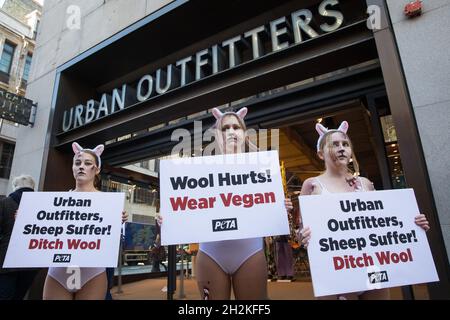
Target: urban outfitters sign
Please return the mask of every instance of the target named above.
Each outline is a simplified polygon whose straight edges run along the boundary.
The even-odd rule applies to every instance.
[[[99,101],[92,99],[83,104],[72,107],[64,112],[62,127],[63,132],[83,126],[93,121],[103,118],[137,103],[145,101],[155,96],[164,94],[169,90],[182,87],[189,83],[200,80],[205,77],[234,67],[240,64],[244,48],[251,47],[251,61],[270,53],[275,52],[317,37],[321,34],[332,32],[342,26],[344,17],[338,9],[339,0],[324,0],[312,11],[308,9],[301,9],[293,12],[288,16],[284,16],[246,32],[204,49],[194,54],[167,65],[141,77],[135,87],[125,84],[112,90],[112,93],[103,93]],[[323,23],[313,20],[317,14],[322,17]],[[262,45],[267,41],[270,45]]]

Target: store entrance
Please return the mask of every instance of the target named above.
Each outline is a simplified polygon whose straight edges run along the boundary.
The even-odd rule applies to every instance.
[[[382,88],[354,91],[348,99],[340,99],[336,96],[328,103],[316,108],[303,104],[298,100],[297,106],[292,106],[290,116],[280,116],[280,112],[268,116],[255,107],[262,104],[275,105],[300,88],[304,89],[304,83],[276,89],[220,106],[224,110],[236,110],[244,106],[249,108],[249,127],[267,129],[277,138],[268,137],[268,147],[273,148],[270,144],[276,141],[282,167],[285,171],[285,182],[287,194],[292,200],[296,209],[290,219],[291,235],[266,239],[266,256],[268,261],[269,279],[277,283],[288,282],[293,286],[304,285],[311,299],[313,296],[307,252],[299,246],[295,237],[295,232],[300,226],[298,222],[298,197],[303,183],[307,178],[319,175],[324,169],[323,164],[316,154],[315,148],[317,140],[316,123],[321,122],[325,127],[336,128],[345,119],[350,125],[349,131],[360,166],[361,175],[370,179],[377,190],[404,187],[404,180],[395,132],[385,92]],[[116,275],[121,275],[120,283],[125,284],[139,280],[151,278],[156,279],[168,276],[167,269],[169,262],[167,247],[163,253],[154,254],[158,236],[154,218],[159,210],[159,187],[158,183],[159,161],[170,156],[171,145],[163,136],[170,136],[170,129],[181,127],[193,130],[195,119],[203,122],[205,131],[212,123],[211,109],[169,122],[145,132],[133,133],[111,142],[111,149],[114,153],[114,145],[119,144],[123,147],[132,147],[133,142],[146,138],[150,145],[147,151],[153,154],[137,162],[121,157],[110,156],[111,161],[103,170],[103,191],[124,191],[127,195],[126,208],[130,215],[130,228],[125,237],[128,241],[122,248],[120,271],[116,269]],[[196,244],[186,244],[177,248],[175,261],[178,274],[178,291],[180,280],[195,280],[195,258],[197,250]],[[292,273],[279,270],[281,264],[292,266]],[[151,146],[151,136],[159,137],[159,145]],[[282,298],[283,292],[274,292],[271,297]],[[403,295],[398,288],[393,295],[399,298]],[[286,250],[280,251],[283,247],[288,249],[289,254],[285,254]],[[122,164],[113,164],[121,159]],[[274,285],[269,285],[269,298],[271,294],[270,288]],[[191,298],[199,300],[199,295]]]
[[[347,121],[350,125],[348,133],[352,140],[357,158],[360,165],[361,175],[371,180],[377,189],[383,189],[380,166],[377,161],[377,146],[375,142],[379,137],[374,136],[379,133],[373,130],[371,123],[371,115],[362,99],[348,102],[340,105],[331,110],[324,111],[320,117],[304,115],[300,115],[298,120],[289,121],[284,124],[280,122],[279,135],[279,148],[280,162],[285,171],[285,182],[288,197],[292,200],[294,207],[293,214],[290,218],[291,235],[287,236],[279,236],[273,237],[266,242],[269,264],[269,280],[280,282],[287,282],[298,281],[311,282],[308,259],[306,250],[300,246],[296,233],[302,226],[300,222],[298,199],[303,183],[306,179],[320,175],[324,170],[324,164],[318,157],[316,153],[316,144],[318,136],[314,126],[318,122],[329,128],[337,128],[342,121]]]

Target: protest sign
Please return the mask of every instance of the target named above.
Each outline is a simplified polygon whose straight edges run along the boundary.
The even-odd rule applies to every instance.
[[[283,191],[277,151],[270,151],[191,158],[186,158],[163,160],[160,164],[161,212],[163,223],[161,229],[161,237],[163,245],[250,238],[284,234],[289,234],[289,229]]]
[[[397,190],[300,196],[299,201],[303,225],[311,227],[311,239],[308,246],[308,254],[315,296],[321,296],[362,291],[436,281],[439,281],[425,232],[415,224],[414,219],[419,213],[413,189]]]
[[[124,193],[102,192],[24,192],[21,201],[4,264],[4,268],[21,267],[62,267],[67,266],[90,267],[116,267],[117,263],[120,242],[121,224],[121,217],[124,205]]]

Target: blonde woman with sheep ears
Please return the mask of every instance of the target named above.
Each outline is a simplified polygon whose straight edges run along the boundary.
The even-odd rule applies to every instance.
[[[300,196],[333,193],[352,192],[371,191],[375,190],[372,182],[365,178],[359,176],[359,166],[354,152],[352,143],[347,133],[349,126],[347,121],[343,121],[337,129],[328,129],[319,123],[316,124],[316,129],[319,134],[317,145],[317,153],[320,159],[324,161],[325,165],[325,170],[320,176],[309,178],[303,182]],[[389,299],[389,289],[379,289],[360,292],[322,297],[319,299],[362,300],[380,300]],[[301,243],[306,248],[313,235],[312,230],[306,225],[300,232]],[[415,223],[426,231],[430,228],[425,215],[421,214],[415,217]],[[354,171],[352,171],[349,166],[352,161]]]
[[[232,286],[234,295],[237,300],[262,300],[267,299],[267,280],[268,276],[266,260],[263,245],[263,238],[254,238],[250,239],[243,239],[200,243],[197,258],[197,282],[202,299],[221,300],[230,299]],[[217,147],[221,154],[234,154],[246,151],[246,146],[249,151],[257,151],[257,147],[252,144],[249,140],[244,119],[247,113],[247,108],[243,108],[236,112],[227,112],[223,113],[215,107],[212,112],[216,120],[214,128]],[[290,199],[285,199],[286,211],[293,208]]]
[[[106,269],[89,267],[77,268],[70,269],[65,267],[50,267],[48,273],[44,287],[44,291],[43,296],[44,300],[104,300],[106,295],[107,285]],[[93,149],[82,148],[78,143],[74,142],[72,146],[74,154],[72,165],[72,171],[75,182],[75,189],[70,190],[76,192],[99,192],[96,186],[96,179],[98,182],[101,165],[101,155],[104,149],[104,145],[99,145]],[[71,280],[78,270],[79,286]],[[122,222],[126,221],[128,216],[126,212],[122,212]]]
[[[268,299],[267,290],[267,280],[268,276],[267,265],[263,245],[263,237],[256,238],[218,241],[200,243],[196,260],[196,274],[198,289],[203,300],[230,300],[232,288],[236,300],[263,300]],[[247,108],[243,108],[236,112],[222,112],[215,107],[212,112],[216,120],[213,127],[216,146],[216,154],[235,154],[250,151],[258,151],[257,147],[251,143],[248,136],[244,119],[247,113]],[[293,206],[290,199],[285,199],[286,210],[292,210]],[[161,216],[157,216],[157,222],[160,226],[163,221]]]

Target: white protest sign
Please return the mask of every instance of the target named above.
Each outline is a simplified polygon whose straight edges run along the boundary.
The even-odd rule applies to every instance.
[[[315,296],[320,296],[363,291],[375,289],[439,281],[425,231],[414,223],[414,217],[420,214],[412,188],[400,190],[343,193],[299,196],[300,209],[304,227],[311,227],[311,239],[308,246],[308,254]]]
[[[289,234],[289,228],[285,206],[278,155],[278,151],[270,151],[203,157],[174,159],[160,161],[161,212],[163,219],[161,230],[162,245],[203,242],[260,237],[274,235]]]
[[[67,266],[90,267],[116,267],[117,263],[120,241],[122,211],[124,207],[124,193],[104,192],[24,192],[21,201],[4,264],[4,268],[21,267],[62,267]]]

